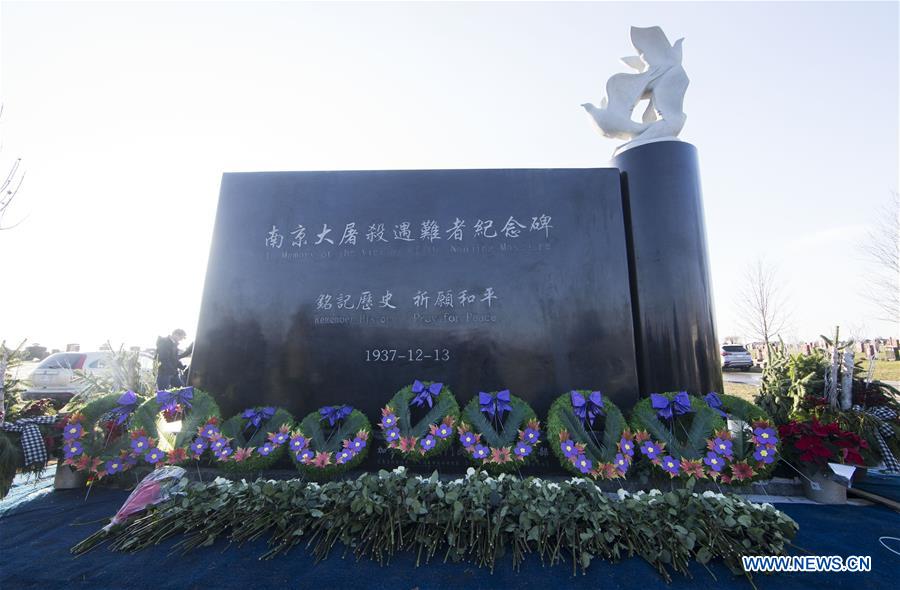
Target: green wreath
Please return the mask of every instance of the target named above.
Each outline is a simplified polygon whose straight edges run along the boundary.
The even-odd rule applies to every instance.
[[[90,481],[125,471],[134,465],[133,461],[125,459],[130,454],[128,428],[136,408],[148,399],[129,391],[124,393],[107,394],[90,402],[79,411],[70,415],[63,426],[63,446],[64,464],[87,473]]]
[[[136,459],[142,456],[146,463],[156,465],[164,463],[181,465],[187,462],[191,443],[202,427],[210,422],[216,423],[220,417],[220,410],[214,399],[206,392],[190,387],[185,388],[159,391],[155,397],[147,400],[139,406],[132,417],[130,431],[132,455]],[[165,409],[167,404],[166,399],[174,400],[169,410]]]
[[[459,418],[459,406],[450,388],[438,382],[416,380],[396,393],[382,410],[382,417],[379,425],[388,448],[394,453],[411,462],[415,462],[441,454],[452,446],[452,436]],[[411,406],[424,409],[428,408],[424,416],[412,425]]]
[[[284,455],[287,444],[281,444],[275,438],[282,434],[287,435],[294,423],[294,417],[284,409],[256,407],[228,419],[221,425],[220,432],[234,448],[234,454],[219,459],[216,464],[224,471],[234,473],[254,472],[270,468]],[[271,418],[263,418],[257,428],[246,415],[248,412],[264,414],[266,410],[273,410]]]
[[[289,454],[297,469],[302,473],[316,480],[326,480],[358,466],[368,454],[371,430],[371,424],[363,413],[346,405],[341,406],[326,406],[305,416],[291,435],[287,445]]]
[[[685,476],[718,478],[726,462],[720,457],[709,457],[708,443],[716,433],[725,429],[725,421],[701,398],[689,395],[685,392],[671,392],[663,394],[652,394],[635,405],[632,412],[632,426],[635,431],[635,443],[642,453],[652,464],[661,469],[671,477]]]
[[[704,399],[711,408],[724,412],[729,418],[728,428],[716,433],[717,440],[708,441],[708,449],[713,452],[729,451],[729,461],[721,476],[724,483],[731,483],[735,481],[747,482],[768,479],[775,467],[780,453],[780,443],[777,429],[770,415],[757,405],[735,396],[710,393]]]
[[[459,430],[459,439],[470,461],[492,473],[512,472],[534,459],[536,446],[541,442],[540,424],[534,411],[524,400],[510,394],[509,389],[496,392],[481,392],[467,403],[462,412]]]
[[[634,441],[626,419],[614,402],[598,393],[587,390],[574,390],[558,397],[551,406],[548,416],[547,430],[551,448],[563,467],[576,475],[607,479],[624,477],[631,465],[634,457]]]

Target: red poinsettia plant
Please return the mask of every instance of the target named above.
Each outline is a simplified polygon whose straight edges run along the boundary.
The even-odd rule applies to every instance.
[[[782,443],[782,451],[788,458],[811,467],[824,467],[830,462],[859,465],[865,464],[862,454],[863,450],[868,449],[868,443],[855,433],[841,429],[836,422],[824,424],[814,418],[808,421],[792,421],[778,427]]]

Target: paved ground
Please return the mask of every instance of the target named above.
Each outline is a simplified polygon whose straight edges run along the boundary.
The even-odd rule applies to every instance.
[[[761,374],[757,373],[737,371],[723,371],[723,380],[727,382],[747,384],[748,385],[759,386],[761,378]]]

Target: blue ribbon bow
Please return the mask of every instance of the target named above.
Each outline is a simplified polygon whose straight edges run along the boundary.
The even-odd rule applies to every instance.
[[[657,414],[661,419],[671,420],[674,415],[680,415],[695,411],[691,408],[691,402],[687,392],[682,391],[677,394],[671,402],[667,397],[654,393],[651,394],[651,404],[653,408],[657,410]]]
[[[479,392],[480,411],[493,416],[501,417],[504,412],[511,410],[510,395],[509,389],[498,392],[494,394],[483,392]]]
[[[727,418],[727,414],[725,413],[723,404],[718,394],[714,392],[709,392],[704,398],[707,403],[709,407],[716,411],[722,418]]]
[[[184,408],[192,408],[190,401],[193,396],[193,387],[186,387],[173,391],[157,391],[156,396],[156,400],[162,411],[174,411],[179,404]]]
[[[248,430],[252,427],[258,428],[273,417],[275,413],[275,407],[265,407],[258,410],[252,408],[248,409],[243,412],[242,417],[247,420],[245,430]]]
[[[592,425],[595,418],[604,414],[604,404],[601,392],[597,391],[592,391],[587,400],[582,394],[575,390],[571,391],[571,401],[573,408],[574,414],[584,422],[588,422]]]
[[[321,420],[329,420],[329,425],[333,427],[336,423],[342,421],[351,414],[353,410],[351,406],[347,405],[341,406],[328,406],[320,408],[319,412],[322,417]]]
[[[426,387],[421,381],[415,380],[411,389],[413,393],[417,394],[410,403],[410,407],[414,405],[420,407],[427,403],[430,409],[433,406],[434,398],[438,396],[442,390],[443,384],[435,382]]]
[[[115,425],[122,425],[134,411],[137,405],[137,397],[134,391],[128,390],[120,396],[121,397],[117,400],[118,406],[111,411],[116,416]]]

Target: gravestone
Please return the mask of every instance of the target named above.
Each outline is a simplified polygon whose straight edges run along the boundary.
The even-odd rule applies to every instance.
[[[627,250],[619,170],[603,169],[480,170],[242,173],[223,176],[191,372],[191,383],[214,394],[225,417],[258,404],[284,406],[298,418],[327,404],[349,403],[377,421],[379,409],[396,391],[416,379],[441,381],[453,390],[461,404],[479,392],[507,388],[530,403],[543,420],[554,397],[574,388],[598,389],[626,409],[638,399],[638,388]]]

